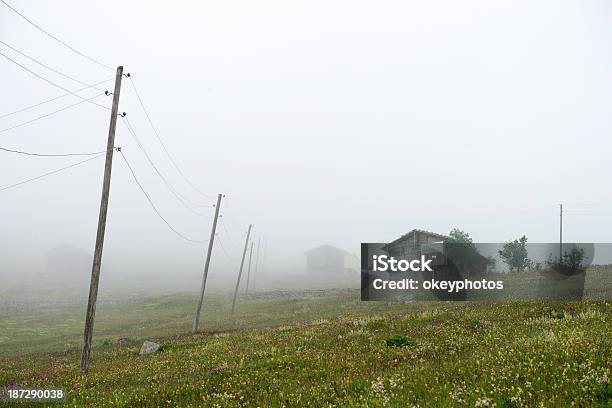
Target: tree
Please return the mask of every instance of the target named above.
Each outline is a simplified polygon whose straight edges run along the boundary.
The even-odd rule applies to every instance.
[[[556,258],[553,259],[552,254],[549,255],[549,259],[546,263],[548,268],[566,275],[572,275],[584,271],[586,267],[583,264],[586,256],[584,249],[573,246],[570,252],[564,252],[562,259]]]
[[[458,243],[468,244],[471,247],[473,247],[473,241],[469,234],[468,233],[457,228],[453,228],[450,232],[449,235],[450,239],[449,242]]]
[[[491,258],[484,258],[479,252],[471,237],[468,233],[457,228],[453,228],[449,234],[448,245],[445,246],[447,256],[460,271],[465,276],[470,276],[475,273],[486,273],[487,268],[493,268],[495,264],[495,260]],[[483,260],[485,263],[483,266]]]
[[[516,239],[513,241],[507,242],[498,252],[504,263],[508,265],[511,271],[523,271],[526,269],[531,267],[532,261],[528,258],[527,241],[527,237],[523,235],[520,239]]]
[[[585,252],[583,248],[573,247],[569,253],[564,253],[563,258],[563,263],[572,269],[577,270],[583,266],[583,262],[585,258]]]

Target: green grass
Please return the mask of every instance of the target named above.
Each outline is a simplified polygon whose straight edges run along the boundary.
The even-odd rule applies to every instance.
[[[399,303],[360,302],[357,291],[343,290],[302,297],[282,297],[267,299],[239,299],[234,318],[230,319],[231,298],[218,295],[207,295],[203,306],[200,326],[203,331],[214,332],[246,328],[267,327],[290,323],[307,322],[315,319],[336,316],[341,313],[371,312],[386,313],[406,309]],[[135,341],[190,333],[196,301],[196,293],[180,294],[140,298],[136,300],[117,300],[110,304],[100,304],[97,308],[93,345],[100,345],[125,337]],[[81,307],[33,307],[22,310],[0,310],[0,357],[43,351],[64,351],[80,347],[84,323],[85,305]],[[414,311],[429,307],[427,302],[410,306]]]
[[[24,387],[60,387],[69,391],[66,406],[263,406],[366,406],[370,407],[451,406],[612,406],[610,379],[612,375],[612,305],[604,302],[401,303],[360,302],[354,293],[305,299],[280,299],[243,301],[233,329],[228,325],[225,300],[219,297],[217,312],[211,304],[209,318],[221,331],[163,339],[163,351],[147,356],[138,356],[138,342],[125,346],[101,345],[93,349],[91,371],[85,375],[79,372],[79,350],[28,354],[19,353],[0,357],[0,386],[14,381]],[[157,320],[166,324],[166,329],[189,331],[188,305],[192,305],[193,295],[158,298],[141,305],[140,319],[151,322],[151,331]],[[114,319],[124,321],[108,309],[108,331]],[[400,347],[386,345],[389,338],[402,339]],[[168,318],[183,314],[183,319],[172,323]],[[132,308],[117,305],[119,313]],[[128,313],[126,321],[136,318]]]

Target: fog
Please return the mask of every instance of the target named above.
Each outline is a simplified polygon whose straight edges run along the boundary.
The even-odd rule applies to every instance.
[[[211,287],[234,283],[248,225],[252,222],[254,243],[261,237],[262,286],[305,271],[304,251],[325,243],[358,254],[360,242],[389,242],[415,227],[445,234],[455,227],[468,231],[476,242],[504,242],[526,234],[531,242],[555,242],[558,238],[558,203],[564,203],[564,242],[610,242],[612,226],[611,156],[612,6],[608,1],[307,1],[211,1],[11,1],[16,9],[76,49],[110,66],[122,65],[129,72],[168,151],[191,182],[206,195],[196,192],[178,173],[156,139],[128,78],[123,79],[120,106],[156,166],[178,192],[203,207],[192,207],[207,219],[188,211],[165,186],[119,119],[116,140],[162,216],[181,233],[196,240],[208,240],[217,192],[225,194],[211,268]],[[5,284],[21,284],[45,268],[45,252],[68,244],[93,254],[105,160],[100,158],[54,175],[0,192],[0,274]],[[101,279],[136,282],[143,276],[162,287],[173,281],[181,288],[198,288],[207,244],[190,243],[175,235],[153,211],[120,156],[115,154]],[[53,153],[104,151],[110,112],[88,102],[11,130],[3,130],[80,101],[69,96],[0,120],[0,147],[32,152]],[[0,40],[45,63],[88,84],[114,78],[114,73],[60,46],[0,3]],[[2,92],[0,116],[65,93],[1,57]],[[86,159],[82,157],[31,157],[0,152],[0,188]],[[39,66],[0,44],[0,51],[48,79],[72,91],[84,87]],[[93,100],[108,107],[112,98],[102,95]],[[99,86],[112,92],[112,81]],[[83,97],[102,93],[91,89]]]

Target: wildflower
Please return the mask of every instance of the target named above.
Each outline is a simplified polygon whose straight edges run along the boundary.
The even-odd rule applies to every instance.
[[[488,398],[481,398],[475,401],[475,407],[493,407],[497,404],[493,403],[492,399]]]

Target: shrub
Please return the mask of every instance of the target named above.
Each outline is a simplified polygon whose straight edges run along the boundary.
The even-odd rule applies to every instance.
[[[411,342],[408,338],[408,337],[401,335],[395,335],[386,339],[385,342],[387,346],[400,347],[402,347],[407,346],[411,344]]]

